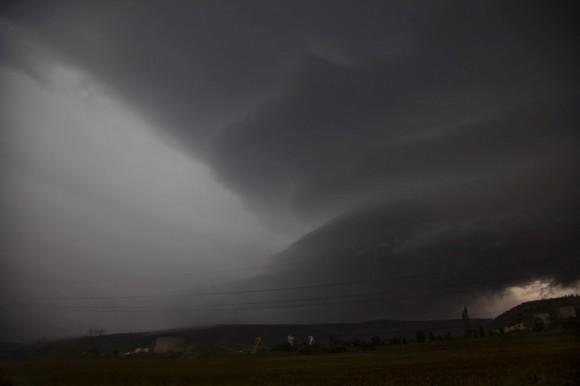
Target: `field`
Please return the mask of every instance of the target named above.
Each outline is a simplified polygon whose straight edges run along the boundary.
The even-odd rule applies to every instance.
[[[353,351],[339,354],[307,355],[277,353],[234,355],[215,357],[187,358],[143,358],[139,359],[107,358],[52,358],[6,359],[0,360],[0,385],[206,385],[396,385],[401,384],[424,385],[580,385],[580,339],[570,330],[551,330],[540,333],[516,333],[476,339],[456,339],[438,342],[408,344],[403,347],[395,345],[379,347],[377,351]]]

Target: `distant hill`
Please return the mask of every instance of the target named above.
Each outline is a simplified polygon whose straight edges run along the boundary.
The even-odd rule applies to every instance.
[[[0,342],[0,358],[19,356],[22,352],[25,346],[24,344],[13,342]]]
[[[56,356],[117,355],[140,348],[153,348],[157,338],[170,336],[181,340],[192,352],[237,352],[251,347],[257,337],[261,337],[265,348],[271,348],[285,344],[289,335],[294,335],[297,346],[305,342],[308,336],[313,336],[320,344],[327,345],[333,342],[371,341],[375,336],[385,343],[401,335],[408,341],[413,341],[418,331],[423,331],[428,335],[457,337],[465,337],[465,326],[461,319],[425,321],[391,320],[386,319],[357,323],[299,324],[228,324],[205,327],[176,329],[162,331],[110,334],[94,337],[84,337],[48,342],[31,346],[25,346],[13,343],[0,342],[0,357],[17,356]],[[525,302],[501,314],[495,319],[470,319],[471,329],[486,331],[520,323],[532,325],[537,314],[548,314],[553,323],[563,319],[557,313],[562,307],[575,309],[576,315],[580,315],[580,295],[571,295],[563,297]]]
[[[532,327],[537,314],[548,314],[552,321],[557,321],[562,318],[558,314],[557,309],[561,307],[574,307],[576,310],[576,315],[580,315],[580,295],[570,295],[562,297],[537,300],[522,303],[503,313],[497,317],[491,324],[491,328],[498,328],[523,323]]]
[[[39,347],[29,348],[29,353],[34,356],[70,356],[85,355],[92,352],[98,352],[103,355],[113,355],[135,350],[137,348],[153,348],[157,337],[170,336],[182,339],[187,346],[198,352],[232,352],[251,347],[256,337],[261,337],[265,346],[269,348],[286,343],[288,334],[293,335],[298,345],[305,341],[309,335],[314,337],[318,343],[327,344],[331,339],[345,341],[361,340],[370,341],[374,336],[386,341],[401,335],[408,341],[413,340],[418,330],[440,335],[448,334],[454,337],[463,337],[465,333],[462,320],[412,321],[377,320],[361,323],[309,324],[299,325],[261,325],[241,324],[217,325],[209,327],[126,334],[113,334],[96,337],[87,337],[50,342]],[[480,326],[487,328],[491,319],[471,319],[471,325],[476,328]]]

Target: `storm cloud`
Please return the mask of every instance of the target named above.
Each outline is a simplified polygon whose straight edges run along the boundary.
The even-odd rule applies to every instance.
[[[269,263],[273,267],[257,276],[168,286],[164,290],[191,294],[190,300],[161,304],[170,307],[334,297],[362,294],[402,294],[408,290],[430,292],[432,299],[412,303],[393,297],[370,305],[338,304],[313,312],[311,308],[227,310],[200,316],[193,309],[178,316],[180,321],[263,320],[304,322],[411,315],[429,305],[435,317],[476,296],[456,293],[477,282],[477,299],[491,299],[486,307],[491,310],[505,289],[539,281],[573,289],[578,280],[579,157],[578,7],[568,2],[469,2],[229,1],[51,2],[21,1],[5,3],[0,26],[2,81],[8,103],[3,101],[3,180],[9,183],[2,194],[8,245],[27,244],[34,252],[58,236],[65,249],[86,251],[92,263],[103,262],[96,241],[110,243],[119,260],[107,261],[100,276],[123,277],[117,270],[129,262],[149,261],[133,276],[156,276],[163,265],[162,256],[179,244],[179,269],[202,270],[216,265],[201,263],[198,254],[226,269]],[[35,216],[15,205],[15,197],[41,196],[22,200],[21,208],[33,201],[49,212],[44,219],[62,218],[71,224],[59,235],[48,232],[46,241],[31,237],[34,232],[11,225],[34,223]],[[17,179],[24,174],[51,186],[66,186],[80,201],[76,204],[64,195],[55,198]],[[208,285],[206,292],[227,292],[288,287],[313,287],[261,295],[227,293],[219,297],[196,297],[200,285]],[[141,294],[147,288],[132,284],[125,288],[92,288],[89,295]],[[29,254],[10,247],[3,259],[12,268]],[[46,103],[64,87],[69,99],[58,107]],[[317,284],[363,281],[355,292],[351,286],[316,288]],[[121,225],[122,232],[109,235],[110,222]],[[80,269],[63,276],[92,278]],[[90,108],[73,107],[72,100],[87,101]],[[7,279],[7,291],[21,288]],[[110,104],[95,109],[94,100]],[[117,115],[107,121],[101,120],[115,110]],[[74,263],[75,253],[63,253]],[[56,129],[40,130],[43,123]]]

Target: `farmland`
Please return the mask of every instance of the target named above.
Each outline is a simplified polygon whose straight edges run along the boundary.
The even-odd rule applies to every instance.
[[[391,385],[404,384],[427,385],[502,385],[525,384],[550,385],[580,385],[580,339],[572,330],[555,329],[537,333],[517,333],[473,339],[455,339],[437,342],[381,346],[375,351],[365,352],[354,350],[339,354],[301,355],[294,353],[273,353],[237,355],[202,356],[197,358],[48,358],[6,359],[0,361],[0,385],[232,385]]]

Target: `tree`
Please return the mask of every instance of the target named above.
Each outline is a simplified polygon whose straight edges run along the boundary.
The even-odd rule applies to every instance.
[[[426,341],[426,337],[425,332],[424,330],[418,330],[416,334],[416,342],[419,343],[423,343]]]
[[[540,318],[535,318],[534,323],[532,330],[535,331],[541,331],[544,329],[545,325],[544,321]]]
[[[431,330],[428,334],[428,340],[432,342],[437,341],[437,339],[435,335]]]

